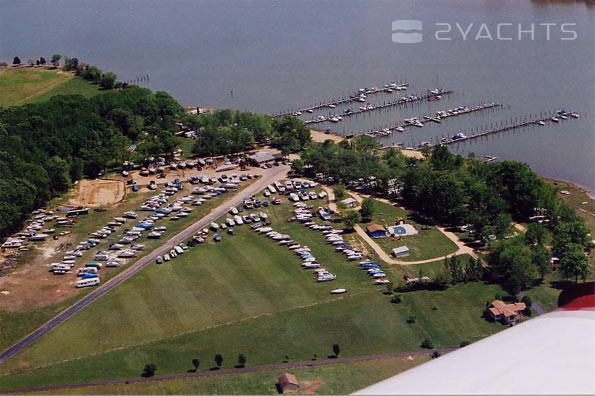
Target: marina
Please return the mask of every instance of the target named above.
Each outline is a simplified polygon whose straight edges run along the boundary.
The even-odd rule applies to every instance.
[[[416,127],[420,128],[424,127],[424,122],[432,122],[440,124],[442,121],[450,118],[483,111],[496,108],[501,108],[502,104],[495,102],[485,104],[480,104],[472,107],[464,106],[460,106],[453,109],[443,110],[436,111],[435,116],[424,115],[420,117],[413,117],[405,119],[402,123],[397,123],[393,125],[388,125],[381,129],[377,128],[362,134],[372,137],[381,137],[388,136],[395,132],[404,132],[405,128]]]
[[[576,119],[580,118],[580,114],[576,112],[568,112],[564,110],[561,110],[554,113],[550,113],[548,116],[544,116],[524,118],[522,121],[511,122],[510,124],[504,123],[497,127],[485,128],[481,127],[481,131],[473,133],[468,135],[462,132],[454,134],[451,138],[445,137],[442,138],[439,144],[446,145],[450,145],[477,139],[504,132],[511,131],[528,127],[539,127],[544,126],[549,123],[558,123],[562,120]],[[429,142],[428,142],[421,142],[417,147],[432,147],[435,145]],[[561,118],[563,116],[566,118]]]
[[[381,110],[386,108],[406,106],[407,104],[424,102],[425,101],[434,101],[439,100],[444,96],[450,95],[455,91],[451,90],[433,89],[435,90],[428,90],[426,94],[411,95],[380,104],[374,105],[368,103],[360,107],[356,110],[350,109],[345,109],[343,114],[338,114],[326,116],[321,115],[314,119],[303,121],[307,124],[316,124],[326,122],[338,122],[346,118],[373,111]]]
[[[295,110],[288,111],[272,115],[275,117],[282,117],[290,115],[297,116],[307,113],[311,113],[316,110],[327,108],[332,109],[339,105],[357,102],[366,102],[368,96],[370,96],[381,93],[391,93],[406,90],[410,87],[408,82],[401,82],[391,81],[393,82],[386,83],[383,88],[375,86],[370,88],[361,88],[353,95],[318,103],[313,105]]]

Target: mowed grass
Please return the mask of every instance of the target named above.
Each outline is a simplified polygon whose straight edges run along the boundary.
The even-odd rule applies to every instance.
[[[80,94],[86,96],[90,96],[99,92],[99,88],[97,84],[93,84],[79,77],[75,77],[72,73],[59,70],[50,70],[39,68],[17,68],[8,67],[4,68],[0,68],[0,107],[5,107],[19,105],[47,100],[53,96],[63,94]]]
[[[398,218],[403,218],[407,224],[411,224],[418,230],[418,234],[409,236],[402,236],[400,240],[390,237],[374,239],[375,241],[386,253],[391,254],[393,248],[401,246],[407,246],[410,251],[410,255],[398,259],[405,261],[414,261],[423,260],[446,256],[457,251],[456,244],[449,239],[441,232],[433,226],[428,230],[422,230],[422,225],[414,214],[397,206],[391,205],[381,201],[375,200],[373,217],[369,221],[361,224],[364,230],[370,224],[388,225],[390,226],[395,225]]]
[[[341,356],[357,356],[391,352],[419,350],[421,341],[426,337],[432,339],[436,347],[457,346],[463,340],[475,340],[502,329],[500,325],[489,323],[481,318],[485,301],[502,292],[498,286],[472,282],[441,291],[405,293],[402,304],[391,304],[382,287],[372,285],[372,280],[325,242],[323,236],[296,223],[285,222],[292,207],[284,204],[269,209],[276,230],[290,234],[298,243],[308,245],[323,266],[339,276],[333,283],[316,283],[313,272],[301,269],[299,260],[286,248],[252,231],[246,226],[235,227],[237,236],[223,235],[223,240],[216,244],[211,241],[193,248],[169,263],[151,265],[41,339],[29,348],[3,364],[2,370],[8,373],[48,365],[38,369],[1,377],[0,387],[9,388],[37,384],[42,385],[137,377],[146,363],[156,363],[159,374],[184,373],[191,367],[191,358],[203,360],[202,370],[214,366],[213,357],[216,353],[224,354],[223,368],[236,366],[238,353],[248,357],[248,366],[283,362],[288,355],[290,361],[310,360],[315,353],[322,359],[332,353],[332,343],[341,344]],[[347,287],[348,294],[336,296],[328,292],[337,287]],[[416,316],[416,323],[406,323],[410,316]]]
[[[54,390],[50,392],[35,392],[39,394],[166,394],[278,394],[277,389],[275,385],[279,376],[286,372],[294,373],[300,383],[300,392],[323,394],[347,394],[355,391],[430,360],[429,355],[405,357],[394,358],[320,366],[235,374],[231,375],[154,381],[148,382],[75,388]]]
[[[9,311],[0,309],[0,349],[5,349],[24,336],[29,333],[92,290],[93,289],[80,289],[79,294],[75,297],[59,303],[40,308],[18,311]],[[101,228],[114,217],[121,216],[124,212],[136,209],[140,219],[150,212],[137,211],[143,201],[157,193],[144,189],[137,193],[129,192],[124,201],[106,208],[108,210],[99,212],[91,210],[88,215],[81,216],[74,227],[65,229],[73,232],[68,236],[60,238],[60,242],[64,244],[70,243],[74,245],[89,238],[91,233]],[[205,215],[213,208],[229,197],[232,192],[210,200],[201,206],[195,207],[188,217],[175,221],[168,221],[167,218],[158,222],[159,226],[164,225],[168,228],[167,233],[160,239],[147,239],[145,235],[134,242],[145,244],[145,249],[139,253],[136,259],[129,260],[126,264],[116,268],[104,268],[99,272],[103,283],[130,266],[140,258],[149,253],[168,239]],[[86,251],[78,261],[80,267],[86,262],[93,261],[93,256],[97,250],[106,250],[110,242],[117,242],[121,237],[123,228],[129,228],[138,221],[130,219],[126,224],[100,243],[97,247]],[[176,194],[173,198],[186,195],[190,192],[190,186],[186,185],[184,190]],[[58,261],[62,258],[63,252],[60,252],[55,260],[47,260],[47,262]],[[240,191],[250,184],[244,182],[240,187]],[[74,278],[73,274],[59,275]],[[27,260],[35,260],[35,257],[28,256]],[[39,254],[36,250],[31,254]],[[60,201],[56,199],[56,204]]]

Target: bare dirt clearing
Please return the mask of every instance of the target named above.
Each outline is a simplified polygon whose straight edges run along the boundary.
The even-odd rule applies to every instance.
[[[126,187],[124,182],[115,180],[82,180],[77,186],[74,197],[69,200],[67,204],[69,205],[84,206],[97,206],[114,204],[123,200],[126,194]]]

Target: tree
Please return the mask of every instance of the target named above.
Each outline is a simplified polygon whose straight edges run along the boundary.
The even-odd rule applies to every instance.
[[[551,266],[551,260],[552,254],[541,244],[539,244],[533,248],[531,254],[532,262],[536,267],[540,274],[541,279],[543,280],[546,274],[550,272]]]
[[[336,184],[338,185],[334,186],[333,191],[334,194],[336,199],[338,200],[342,199],[345,195],[345,186],[344,186],[341,184]]]
[[[298,159],[293,160],[291,164],[291,168],[293,172],[299,175],[304,175],[305,167],[304,161],[303,160],[298,158]]]
[[[434,359],[437,358],[441,356],[441,353],[437,350],[435,350],[432,354],[431,356],[433,360]]]
[[[51,60],[52,65],[56,67],[59,66],[60,59],[62,58],[62,55],[58,54],[53,54]]]
[[[335,357],[339,357],[338,356],[340,352],[340,345],[336,343],[332,345],[333,352],[335,356]]]
[[[246,362],[246,358],[244,354],[239,354],[238,359],[238,363],[241,368],[245,367]]]
[[[552,249],[555,254],[560,257],[569,244],[578,244],[584,249],[588,242],[589,231],[582,219],[577,219],[570,222],[564,222],[556,226],[553,233]]]
[[[16,55],[13,59],[13,65],[20,65],[21,63],[21,61],[19,57],[17,56]]]
[[[192,363],[194,367],[195,367],[194,372],[198,371],[198,369],[200,365],[200,360],[196,358],[194,358],[193,360],[192,358]]]
[[[348,211],[343,218],[344,226],[345,224],[346,229],[352,230],[357,223],[361,222],[361,217],[359,213],[355,211]]]
[[[117,77],[114,73],[110,72],[109,72],[104,74],[101,78],[100,82],[100,86],[105,89],[113,89],[116,82]]]
[[[39,61],[41,65],[45,65],[47,62],[45,58],[44,57],[40,57],[39,60]]]
[[[462,340],[459,346],[461,348],[462,348],[470,344],[470,342],[466,340]]]
[[[434,347],[432,341],[427,338],[423,340],[421,344],[421,347],[427,349],[433,349]]]
[[[370,198],[365,198],[362,203],[360,211],[361,217],[364,219],[371,219],[373,215],[374,211],[374,200]]]
[[[544,226],[538,223],[530,223],[525,234],[526,241],[528,245],[542,244],[545,242],[546,230]]]
[[[221,367],[223,362],[223,358],[221,354],[216,354],[214,358],[214,360],[218,368],[220,368]]]
[[[580,244],[571,243],[565,249],[560,260],[560,265],[564,278],[574,278],[577,283],[579,278],[586,279],[589,267],[588,259],[584,253],[584,249]]]
[[[155,372],[156,372],[157,368],[155,364],[149,363],[151,364],[146,364],[141,375],[143,377],[150,377],[154,376]]]
[[[525,295],[524,295],[521,300],[524,304],[525,302],[526,307],[530,308],[532,305],[532,300],[529,296]]]

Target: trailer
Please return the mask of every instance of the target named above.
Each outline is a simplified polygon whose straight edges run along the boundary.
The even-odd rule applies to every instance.
[[[79,288],[86,287],[95,286],[100,284],[100,279],[97,277],[94,278],[84,279],[77,280],[75,288]]]

